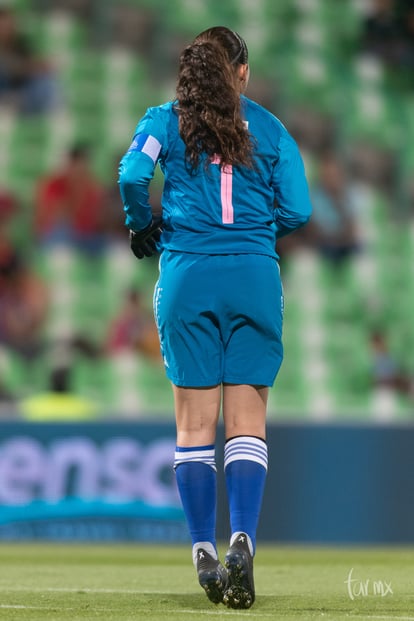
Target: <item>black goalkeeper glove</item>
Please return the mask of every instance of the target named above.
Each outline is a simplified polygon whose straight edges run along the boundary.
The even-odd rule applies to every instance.
[[[152,256],[157,251],[156,244],[160,239],[162,231],[162,217],[159,216],[154,218],[150,224],[144,229],[137,232],[130,230],[129,236],[131,249],[135,256],[139,259]]]

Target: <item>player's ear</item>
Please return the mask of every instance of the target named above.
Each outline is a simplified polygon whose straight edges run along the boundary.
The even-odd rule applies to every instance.
[[[249,66],[248,64],[240,64],[238,68],[238,75],[240,82],[241,91],[243,92],[247,87],[248,82],[250,73]]]

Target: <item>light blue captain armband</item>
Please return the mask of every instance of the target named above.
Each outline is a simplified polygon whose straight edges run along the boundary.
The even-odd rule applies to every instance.
[[[160,142],[153,136],[149,134],[142,133],[136,135],[133,140],[127,152],[141,152],[149,156],[155,164],[158,158],[162,146]]]

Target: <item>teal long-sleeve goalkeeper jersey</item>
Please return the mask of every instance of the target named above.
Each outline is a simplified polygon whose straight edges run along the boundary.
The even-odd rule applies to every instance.
[[[164,186],[162,198],[163,226],[160,249],[207,254],[226,254],[257,253],[276,257],[275,240],[293,231],[307,222],[311,214],[311,206],[303,162],[297,144],[280,121],[260,105],[242,95],[241,100],[242,115],[255,144],[255,167],[235,166],[220,167],[218,158],[210,160],[207,167],[202,159],[197,171],[190,170],[185,158],[185,145],[179,134],[178,117],[174,101],[149,109],[137,125],[133,141],[120,163],[119,185],[126,217],[125,223],[128,228],[138,231],[148,226],[152,217],[149,199],[149,186],[158,162],[164,175]]]

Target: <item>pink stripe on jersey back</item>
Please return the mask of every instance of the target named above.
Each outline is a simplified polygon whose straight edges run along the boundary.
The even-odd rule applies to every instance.
[[[233,170],[231,165],[227,165],[221,169],[221,191],[222,213],[222,219],[223,223],[227,224],[234,223],[234,211],[232,201],[232,190]]]
[[[227,165],[222,167],[220,175],[221,185],[221,194],[222,216],[222,222],[226,224],[234,223],[234,211],[232,201],[232,192],[233,170],[232,165]],[[211,160],[212,164],[220,165],[222,159],[216,154]]]

